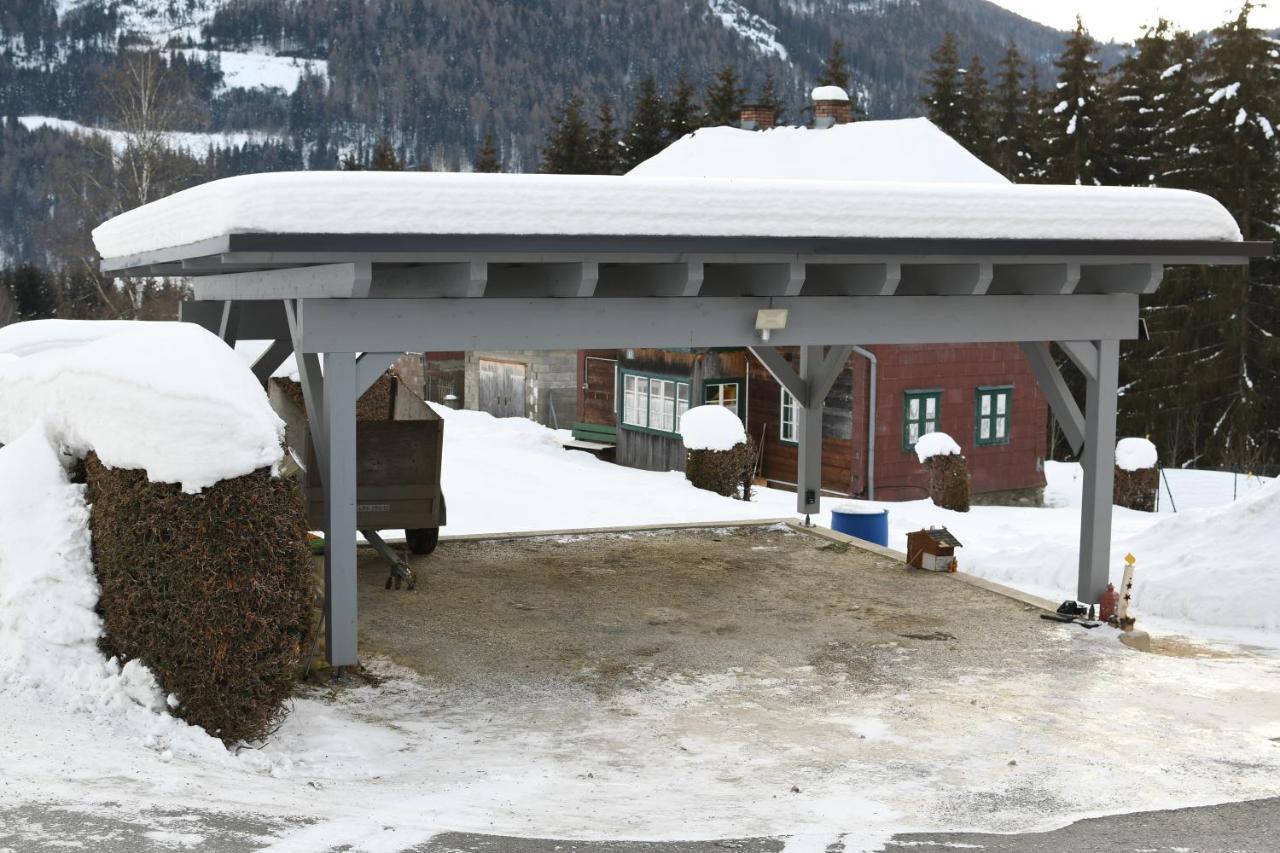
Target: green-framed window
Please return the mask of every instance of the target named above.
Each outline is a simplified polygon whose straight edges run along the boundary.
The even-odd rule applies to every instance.
[[[623,369],[622,376],[621,424],[626,428],[670,435],[678,435],[680,419],[689,407],[690,393],[690,380],[681,378],[656,375]]]
[[[920,437],[925,434],[938,431],[941,423],[941,390],[917,390],[904,392],[903,438],[903,451],[911,451]]]
[[[785,389],[781,389],[779,433],[780,440],[787,443],[798,443],[798,420],[797,415],[798,409],[795,398]]]
[[[742,400],[742,384],[741,380],[716,378],[703,381],[703,404],[718,405],[728,408],[741,418],[743,413]]]
[[[1011,422],[1012,387],[980,387],[976,389],[975,412],[975,444],[982,446],[1008,444]]]

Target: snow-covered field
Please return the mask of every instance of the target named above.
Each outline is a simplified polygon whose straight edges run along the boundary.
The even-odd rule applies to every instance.
[[[1119,646],[1112,631],[1045,626],[1036,650],[886,692],[868,691],[855,673],[833,679],[806,665],[779,671],[777,664],[693,674],[636,672],[634,689],[607,697],[570,686],[552,693],[447,695],[429,679],[374,659],[382,686],[303,691],[283,727],[262,748],[236,751],[165,714],[166,701],[142,666],[118,667],[100,656],[82,488],[68,482],[60,452],[133,430],[149,438],[127,463],[161,471],[173,462],[163,421],[180,433],[215,400],[244,410],[257,425],[247,443],[229,431],[209,436],[211,475],[231,475],[221,466],[261,464],[252,449],[259,433],[277,429],[244,366],[201,330],[156,324],[134,336],[109,325],[56,324],[0,331],[0,398],[10,405],[0,429],[0,604],[0,824],[9,808],[30,805],[138,820],[156,842],[193,847],[215,832],[210,814],[262,818],[257,845],[270,850],[401,850],[449,830],[560,838],[699,839],[776,835],[793,851],[871,849],[893,831],[972,828],[1005,831],[1045,829],[1091,814],[1211,803],[1273,794],[1280,763],[1280,657],[1266,653],[1210,659],[1142,655]],[[651,473],[613,466],[559,446],[560,435],[527,421],[446,410],[444,477],[453,534],[790,516],[795,495],[767,490],[749,504],[694,490],[679,473]],[[1250,482],[1240,500],[1223,504],[1221,476],[1178,474],[1171,483],[1199,508],[1156,516],[1116,511],[1116,551],[1139,555],[1139,612],[1192,621],[1196,630],[1275,630],[1276,586],[1267,582],[1268,537],[1280,503],[1280,485]],[[893,540],[920,524],[946,522],[965,540],[962,568],[1041,591],[1074,587],[1075,468],[1052,466],[1050,494],[1056,506],[1043,509],[976,508],[966,515],[944,513],[923,502],[890,505]],[[30,820],[4,829],[18,840],[85,845],[87,839]],[[97,384],[130,400],[99,423],[80,410]],[[1099,774],[1080,769],[1082,743],[1126,756]],[[126,369],[146,346],[164,353],[162,374],[141,380]],[[209,362],[224,377],[182,382],[191,361]],[[199,472],[168,472],[176,480],[199,484]],[[909,665],[910,649],[882,650]]]
[[[189,58],[204,62],[217,61],[223,74],[223,90],[235,88],[280,88],[291,95],[296,89],[304,75],[317,75],[324,79],[328,78],[328,62],[323,60],[308,60],[262,52],[238,52],[193,48],[178,51]]]
[[[165,134],[165,140],[169,147],[177,151],[185,151],[197,156],[202,156],[211,148],[234,148],[252,143],[279,142],[280,136],[255,130],[241,130],[216,133],[198,133],[175,130]],[[44,128],[81,136],[101,136],[111,141],[111,147],[121,153],[129,145],[129,135],[121,131],[88,126],[63,118],[54,118],[50,116],[21,116],[18,120],[26,130],[37,130]]]

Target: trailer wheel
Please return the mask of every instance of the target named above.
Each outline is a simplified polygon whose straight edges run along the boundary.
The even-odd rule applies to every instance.
[[[407,543],[411,552],[416,555],[429,555],[436,549],[439,539],[439,528],[421,528],[417,529],[409,529],[405,531]]]

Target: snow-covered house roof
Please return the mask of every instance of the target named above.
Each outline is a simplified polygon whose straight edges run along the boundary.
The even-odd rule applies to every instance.
[[[777,127],[759,132],[727,127],[711,127],[690,133],[630,171],[631,177],[738,178],[865,182],[1009,184],[1006,179],[925,118],[898,120],[854,122],[823,129],[800,127]]]

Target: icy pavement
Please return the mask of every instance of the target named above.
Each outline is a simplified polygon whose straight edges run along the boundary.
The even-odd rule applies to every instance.
[[[731,838],[776,839],[790,851],[821,851],[840,841],[846,851],[875,850],[895,833],[952,831],[1023,832],[1054,829],[1082,817],[1273,796],[1280,751],[1280,659],[1259,654],[1193,658],[1140,654],[1117,644],[1114,632],[1044,623],[1021,606],[947,578],[854,562],[855,554],[812,553],[813,579],[797,578],[795,564],[730,560],[708,545],[705,587],[666,582],[670,612],[637,611],[631,624],[617,621],[633,592],[617,575],[635,571],[592,540],[501,546],[492,562],[537,579],[519,598],[506,586],[475,606],[496,615],[469,634],[475,671],[495,669],[489,682],[456,676],[457,638],[438,618],[418,643],[441,645],[441,673],[428,678],[385,660],[371,662],[383,684],[304,690],[283,728],[263,749],[216,761],[150,749],[105,721],[7,697],[0,715],[0,742],[7,744],[0,809],[52,802],[94,818],[146,822],[160,809],[168,816],[153,829],[179,846],[201,835],[173,815],[217,813],[255,822],[269,849],[284,851],[433,849],[429,840],[445,832],[576,840],[703,841]],[[577,601],[584,649],[568,649],[551,631],[568,616],[543,610],[567,580],[620,600],[614,610]],[[654,662],[599,668],[590,679],[547,678],[595,653],[592,630]],[[470,563],[447,579],[448,544],[427,562],[441,566],[417,593],[433,608],[432,583],[441,599],[493,580]],[[706,666],[628,645],[628,632],[665,632],[673,647],[695,646]],[[690,610],[699,596],[707,613],[756,613],[765,597],[775,604],[739,630],[719,633]],[[903,601],[874,598],[876,572],[898,572],[908,599],[930,603],[914,616]],[[954,606],[938,614],[925,585],[933,585]],[[732,650],[750,657],[751,665],[724,665],[719,656]],[[570,551],[583,570],[544,565]],[[8,843],[18,849],[44,831],[37,826]],[[912,630],[898,624],[909,617],[931,621]],[[863,602],[851,615],[847,595]]]

